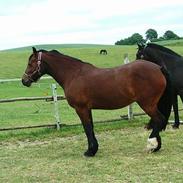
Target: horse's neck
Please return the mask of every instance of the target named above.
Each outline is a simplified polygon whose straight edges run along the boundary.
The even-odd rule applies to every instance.
[[[53,59],[49,59],[46,61],[47,65],[46,73],[53,77],[64,89],[65,87],[69,81],[73,79],[80,71],[83,64],[77,61],[76,62],[68,60],[64,58],[55,58]]]
[[[154,52],[154,57],[155,58],[151,57],[156,60],[156,61],[159,65],[164,66],[169,69],[173,68],[174,64],[177,64],[174,62],[178,59],[179,59],[181,58],[174,56],[176,55],[172,55],[161,51],[156,52],[158,51]]]
[[[86,63],[85,63],[73,58],[65,56],[51,57],[50,58],[49,54],[45,60],[46,64],[46,74],[48,74],[54,78],[62,87],[64,90],[65,88],[65,87],[69,85],[72,80],[76,79],[79,75],[83,75],[90,72],[91,70],[92,69],[96,67],[90,64]]]

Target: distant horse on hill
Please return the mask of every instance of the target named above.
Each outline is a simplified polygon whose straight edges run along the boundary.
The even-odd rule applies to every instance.
[[[92,64],[86,63],[78,59],[62,54],[55,50],[51,51],[41,50],[37,51],[34,47],[33,52],[30,56],[27,67],[22,78],[22,84],[28,87],[31,86],[32,82],[36,82],[42,75],[47,74],[53,77],[58,82],[65,92],[65,96],[69,104],[73,107],[80,118],[88,141],[88,148],[84,155],[87,156],[94,156],[98,150],[98,142],[95,136],[92,115],[92,109],[118,109],[126,106],[136,101],[139,105],[151,118],[148,126],[152,131],[149,138],[149,150],[153,152],[158,151],[161,147],[161,139],[159,132],[166,128],[167,121],[165,119],[163,114],[158,110],[158,106],[162,98],[169,95],[167,87],[168,81],[165,73],[159,66],[150,62],[140,61],[133,62],[119,67],[105,69],[96,67]],[[165,102],[163,106],[168,107]]]
[[[102,54],[107,55],[107,51],[108,50],[102,49],[100,50],[100,54]]]

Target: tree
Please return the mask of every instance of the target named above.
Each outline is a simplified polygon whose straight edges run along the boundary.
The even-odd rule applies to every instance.
[[[169,30],[165,32],[163,36],[163,38],[168,40],[171,39],[179,39],[179,36],[177,35],[172,31]]]
[[[142,35],[141,35],[138,33],[134,33],[130,38],[130,42],[133,44],[140,43],[138,42],[143,42],[143,38]]]
[[[146,34],[146,40],[154,41],[153,40],[153,39],[157,39],[158,38],[158,34],[156,30],[152,29],[148,29],[145,34]]]
[[[133,35],[129,37],[116,42],[115,44],[118,45],[131,45],[135,44],[139,42],[144,42],[144,40],[142,36],[138,33],[134,33]]]

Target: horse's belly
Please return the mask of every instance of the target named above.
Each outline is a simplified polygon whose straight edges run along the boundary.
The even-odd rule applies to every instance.
[[[126,82],[124,81],[116,81],[110,82],[107,80],[108,82],[102,82],[100,77],[100,80],[95,80],[95,82],[80,82],[75,82],[72,87],[69,91],[70,92],[66,92],[67,98],[69,103],[72,107],[85,106],[91,109],[117,109],[122,108],[129,105],[131,103],[135,101],[133,88],[129,87],[126,87]],[[75,87],[76,84],[74,84],[77,83],[77,87],[76,85]]]
[[[129,99],[124,97],[113,97],[111,93],[111,96],[98,98],[93,99],[92,102],[91,108],[96,109],[117,109],[122,108],[127,106],[133,102],[135,101],[133,99]]]

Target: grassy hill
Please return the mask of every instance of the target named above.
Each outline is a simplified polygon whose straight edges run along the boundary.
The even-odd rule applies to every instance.
[[[178,46],[183,46],[183,39],[178,39],[180,40],[175,40],[161,41],[157,42],[157,44],[159,44],[163,46],[171,46],[169,47]]]
[[[61,52],[68,55],[78,58],[86,62],[88,62],[99,67],[114,67],[123,64],[124,56],[125,53],[128,53],[130,60],[134,60],[137,46],[120,46],[98,45],[40,45],[35,48],[48,49],[56,49]],[[49,123],[54,120],[52,112],[52,103],[47,103],[46,105],[44,101],[42,102],[23,102],[9,103],[0,105],[1,114],[0,119],[1,122],[0,127],[21,126],[25,126],[35,124],[42,124]],[[11,78],[21,78],[25,70],[29,56],[32,54],[32,47],[25,47],[11,50],[0,51],[0,79]],[[37,83],[39,84],[34,84],[29,88],[23,86],[21,82],[1,83],[0,86],[0,98],[11,98],[33,96],[46,96],[51,94],[50,84],[54,82],[53,80],[42,80]],[[62,101],[59,105],[60,111],[60,115],[63,123],[71,124],[75,123],[79,123],[79,119],[76,115],[74,110],[69,107],[66,101]],[[102,120],[118,118],[122,115],[126,114],[127,109],[124,109],[124,113],[120,110],[110,111],[100,111],[98,110],[94,112],[94,120]],[[99,55],[100,49],[104,49],[104,48],[108,50],[108,55]],[[58,87],[57,94],[63,94],[61,87]]]
[[[38,49],[44,49],[46,50],[66,48],[81,48],[96,47],[101,47],[105,46],[106,47],[107,45],[91,44],[42,44],[38,45],[35,45],[23,47],[17,48],[15,48],[4,50],[1,51],[29,51],[31,50],[33,46],[37,48]]]
[[[63,53],[80,59],[84,61],[89,62],[99,67],[112,67],[120,65],[123,63],[123,58],[125,53],[128,53],[130,60],[134,60],[135,58],[136,51],[137,47],[136,45],[130,46],[125,46],[105,45],[83,44],[48,44],[46,45],[36,45],[34,46],[38,49],[43,49],[50,50],[55,49]],[[12,49],[8,50],[0,51],[0,79],[7,78],[20,78],[22,75],[26,67],[28,58],[32,52],[32,46],[26,46],[28,47],[24,47]],[[183,39],[179,40],[163,41],[157,43],[166,46],[172,49],[182,55],[183,55],[183,48],[182,50],[183,43]],[[108,50],[108,54],[109,55],[105,56],[99,54],[100,49],[104,49],[104,48]]]
[[[112,67],[123,64],[123,58],[125,53],[129,53],[130,59],[135,59],[135,56],[136,46],[120,46],[98,45],[64,45],[60,44],[62,45],[40,45],[34,46],[38,49],[45,49],[47,50],[56,49],[61,52],[68,55],[78,58],[86,62],[88,62],[95,65],[99,67]],[[9,50],[5,50],[0,52],[0,79],[7,78],[20,78],[24,72],[29,57],[32,53],[32,49],[30,45],[29,47],[18,48]],[[101,55],[99,53],[100,49],[104,49],[104,48],[108,50],[108,54],[107,56]]]
[[[88,62],[96,66],[104,68],[108,68],[118,66],[123,64],[124,58],[124,54],[128,52],[129,58],[131,61],[135,60],[135,56],[137,49],[137,45],[129,46],[121,46],[99,45],[84,45],[78,44],[64,45],[39,45],[35,48],[42,49],[49,49],[47,50],[56,49],[63,53],[80,59],[86,62]],[[1,51],[0,54],[0,79],[21,78],[25,70],[30,54],[32,54],[32,50],[31,46],[27,47]],[[3,83],[0,84],[0,98],[12,98],[17,97],[36,96],[40,96],[51,95],[50,84],[54,82],[53,80],[45,80],[43,81],[39,81],[38,84],[34,84],[31,88],[27,88],[22,85],[21,82]],[[21,120],[23,124],[25,121],[29,122],[30,117],[28,115],[26,120],[21,115],[22,119],[18,116],[20,109],[24,111],[23,113],[27,112],[23,110],[29,111],[29,107],[34,112],[38,110],[44,104],[38,104],[36,101],[32,106],[28,106],[28,110],[24,105],[17,107],[17,104],[4,104],[0,106],[5,115],[1,120],[1,124],[5,124],[9,125],[6,120],[11,121],[15,124],[16,121],[19,125]],[[32,121],[44,121],[51,121],[46,115],[49,113],[45,110],[43,110],[43,114],[37,116],[35,115],[32,116]],[[183,55],[183,51],[182,46],[177,46],[173,43],[174,46],[168,46],[173,50]],[[105,115],[104,116],[108,115],[108,120],[116,116],[120,116],[123,112],[118,112],[118,114],[113,114],[109,112],[105,113],[104,111]],[[74,121],[76,117],[71,117],[70,113],[65,117],[64,121]],[[99,53],[100,49],[104,49],[104,48],[108,50],[108,55],[100,55]],[[62,88],[58,87],[58,93],[63,94]],[[67,104],[63,104],[65,109],[67,112],[69,109]],[[101,116],[96,119],[103,119],[103,115],[99,115]],[[11,114],[14,113],[17,115],[17,118]],[[35,116],[39,119],[34,120],[33,117]],[[126,111],[122,114],[126,114]],[[100,111],[99,113],[104,114]],[[73,113],[73,111],[70,112]]]

